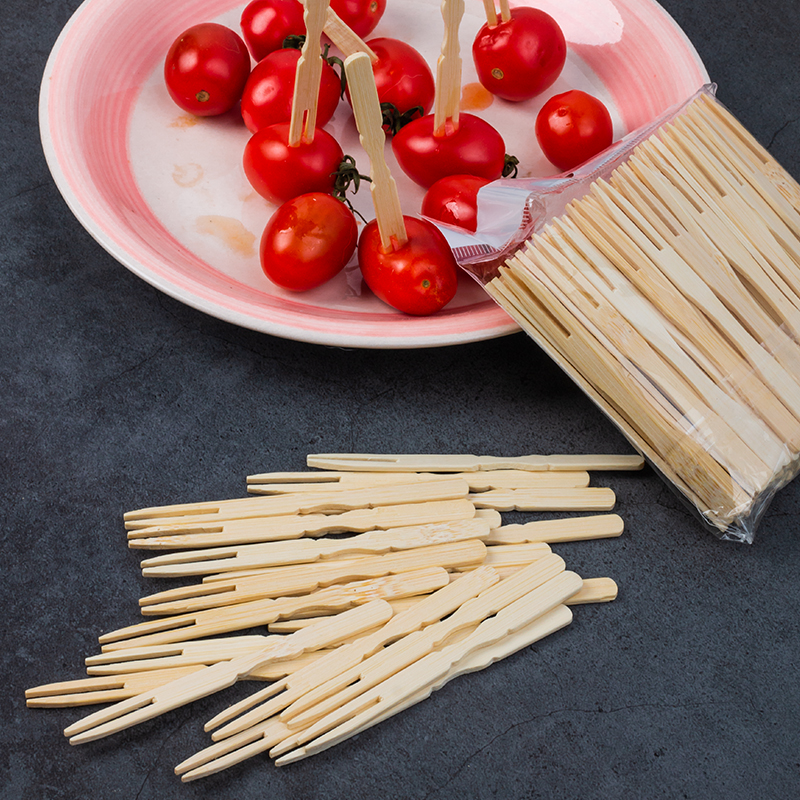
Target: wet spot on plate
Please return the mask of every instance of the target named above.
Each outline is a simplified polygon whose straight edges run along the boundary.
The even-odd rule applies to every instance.
[[[197,230],[201,233],[217,237],[230,249],[246,257],[254,255],[256,238],[254,234],[247,230],[239,219],[223,216],[210,215],[197,217]]]
[[[172,177],[175,183],[181,187],[188,188],[195,186],[202,178],[204,174],[203,168],[199,165],[195,163],[188,163],[190,164],[175,165],[172,173]]]
[[[492,94],[481,84],[476,82],[465,84],[462,88],[462,93],[460,106],[463,111],[480,111],[485,109],[492,105],[494,98]]]
[[[183,114],[174,118],[169,127],[180,128],[189,128],[194,126],[200,122],[201,118],[190,114]]]

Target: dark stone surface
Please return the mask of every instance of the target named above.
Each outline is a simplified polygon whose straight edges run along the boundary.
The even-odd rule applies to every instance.
[[[572,627],[480,674],[461,677],[423,703],[322,755],[280,770],[263,757],[199,783],[182,785],[172,772],[174,765],[208,743],[201,723],[250,688],[245,684],[98,743],[71,748],[60,732],[84,711],[26,709],[25,687],[83,676],[83,658],[97,651],[97,635],[137,620],[137,597],[154,591],[126,546],[120,515],[128,509],[157,504],[241,496],[248,472],[303,469],[309,452],[626,452],[624,439],[523,334],[479,344],[424,351],[344,351],[276,339],[214,320],[168,298],[124,270],[74,220],[50,178],[37,137],[37,95],[46,56],[78,0],[7,1],[0,6],[3,35],[0,184],[0,521],[3,619],[0,748],[1,800],[325,798],[674,798],[743,800],[800,796],[798,518],[800,487],[793,483],[775,498],[752,546],[718,543],[651,472],[597,478],[617,491],[627,530],[621,539],[556,548],[581,575],[611,575],[620,583],[620,599],[611,605],[578,607]],[[665,6],[689,35],[719,86],[719,97],[795,176],[800,176],[800,76],[796,48],[800,19],[797,0],[752,3],[739,0],[664,1]]]

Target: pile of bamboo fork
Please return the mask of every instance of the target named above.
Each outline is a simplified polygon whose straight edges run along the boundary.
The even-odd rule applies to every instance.
[[[202,582],[170,588],[139,600],[146,620],[100,636],[101,652],[86,658],[88,678],[34,687],[25,693],[30,707],[58,707],[113,703],[66,728],[71,744],[94,741],[246,680],[268,681],[268,686],[221,712],[205,725],[215,743],[175,767],[184,782],[216,773],[266,750],[282,765],[318,753],[423,699],[456,676],[484,668],[571,623],[570,605],[614,600],[618,588],[611,578],[581,579],[548,544],[621,535],[623,527],[611,489],[590,486],[590,470],[639,470],[644,464],[640,456],[530,456],[526,457],[309,455],[307,464],[320,470],[249,476],[247,498],[142,509],[124,515],[130,548],[168,551],[143,560],[143,575],[167,578],[202,576]],[[501,512],[513,510],[571,512],[522,523],[503,524]],[[266,626],[266,636],[251,632]]]
[[[594,180],[585,196],[570,203],[562,215],[550,221],[504,264],[485,288],[622,429],[628,438],[725,538],[751,541],[756,523],[773,494],[797,473],[800,436],[800,187],[726,109],[705,90],[647,139],[606,179]]]

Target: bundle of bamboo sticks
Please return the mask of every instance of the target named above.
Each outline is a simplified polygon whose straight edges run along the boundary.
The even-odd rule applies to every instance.
[[[618,589],[612,578],[580,578],[549,544],[620,536],[623,520],[611,511],[617,499],[611,489],[590,486],[589,470],[636,470],[644,466],[641,456],[536,456],[507,459],[448,456],[309,456],[308,464],[331,464],[335,470],[249,475],[247,498],[137,509],[124,515],[131,548],[162,552],[142,561],[143,574],[157,579],[203,576],[201,582],[173,587],[139,599],[144,620],[99,636],[101,651],[85,659],[89,677],[32,687],[25,694],[30,707],[63,707],[113,703],[70,725],[64,732],[74,745],[99,739],[229,687],[239,680],[270,682],[268,686],[222,712],[206,725],[215,743],[175,768],[185,782],[217,772],[267,750],[281,765],[315,754],[418,702],[456,676],[483,668],[570,624],[574,605],[613,601]],[[503,525],[502,510],[591,512]]]
[[[759,518],[775,492],[797,474],[800,428],[800,187],[710,93],[702,92],[677,115],[634,148],[629,157],[605,179],[593,180],[587,192],[526,242],[484,286],[492,297],[551,355],[722,538],[751,541]]]

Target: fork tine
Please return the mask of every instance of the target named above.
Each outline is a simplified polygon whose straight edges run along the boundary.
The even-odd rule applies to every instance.
[[[212,775],[268,750],[288,734],[288,727],[278,719],[270,719],[241,733],[211,745],[178,764],[175,768],[176,775],[180,775],[183,782],[187,782]]]
[[[37,686],[25,691],[26,706],[33,708],[61,708],[115,702],[129,698],[149,689],[155,688],[179,677],[193,673],[202,668],[201,665],[190,665],[177,668],[128,673],[124,675],[96,677],[59,682]]]

